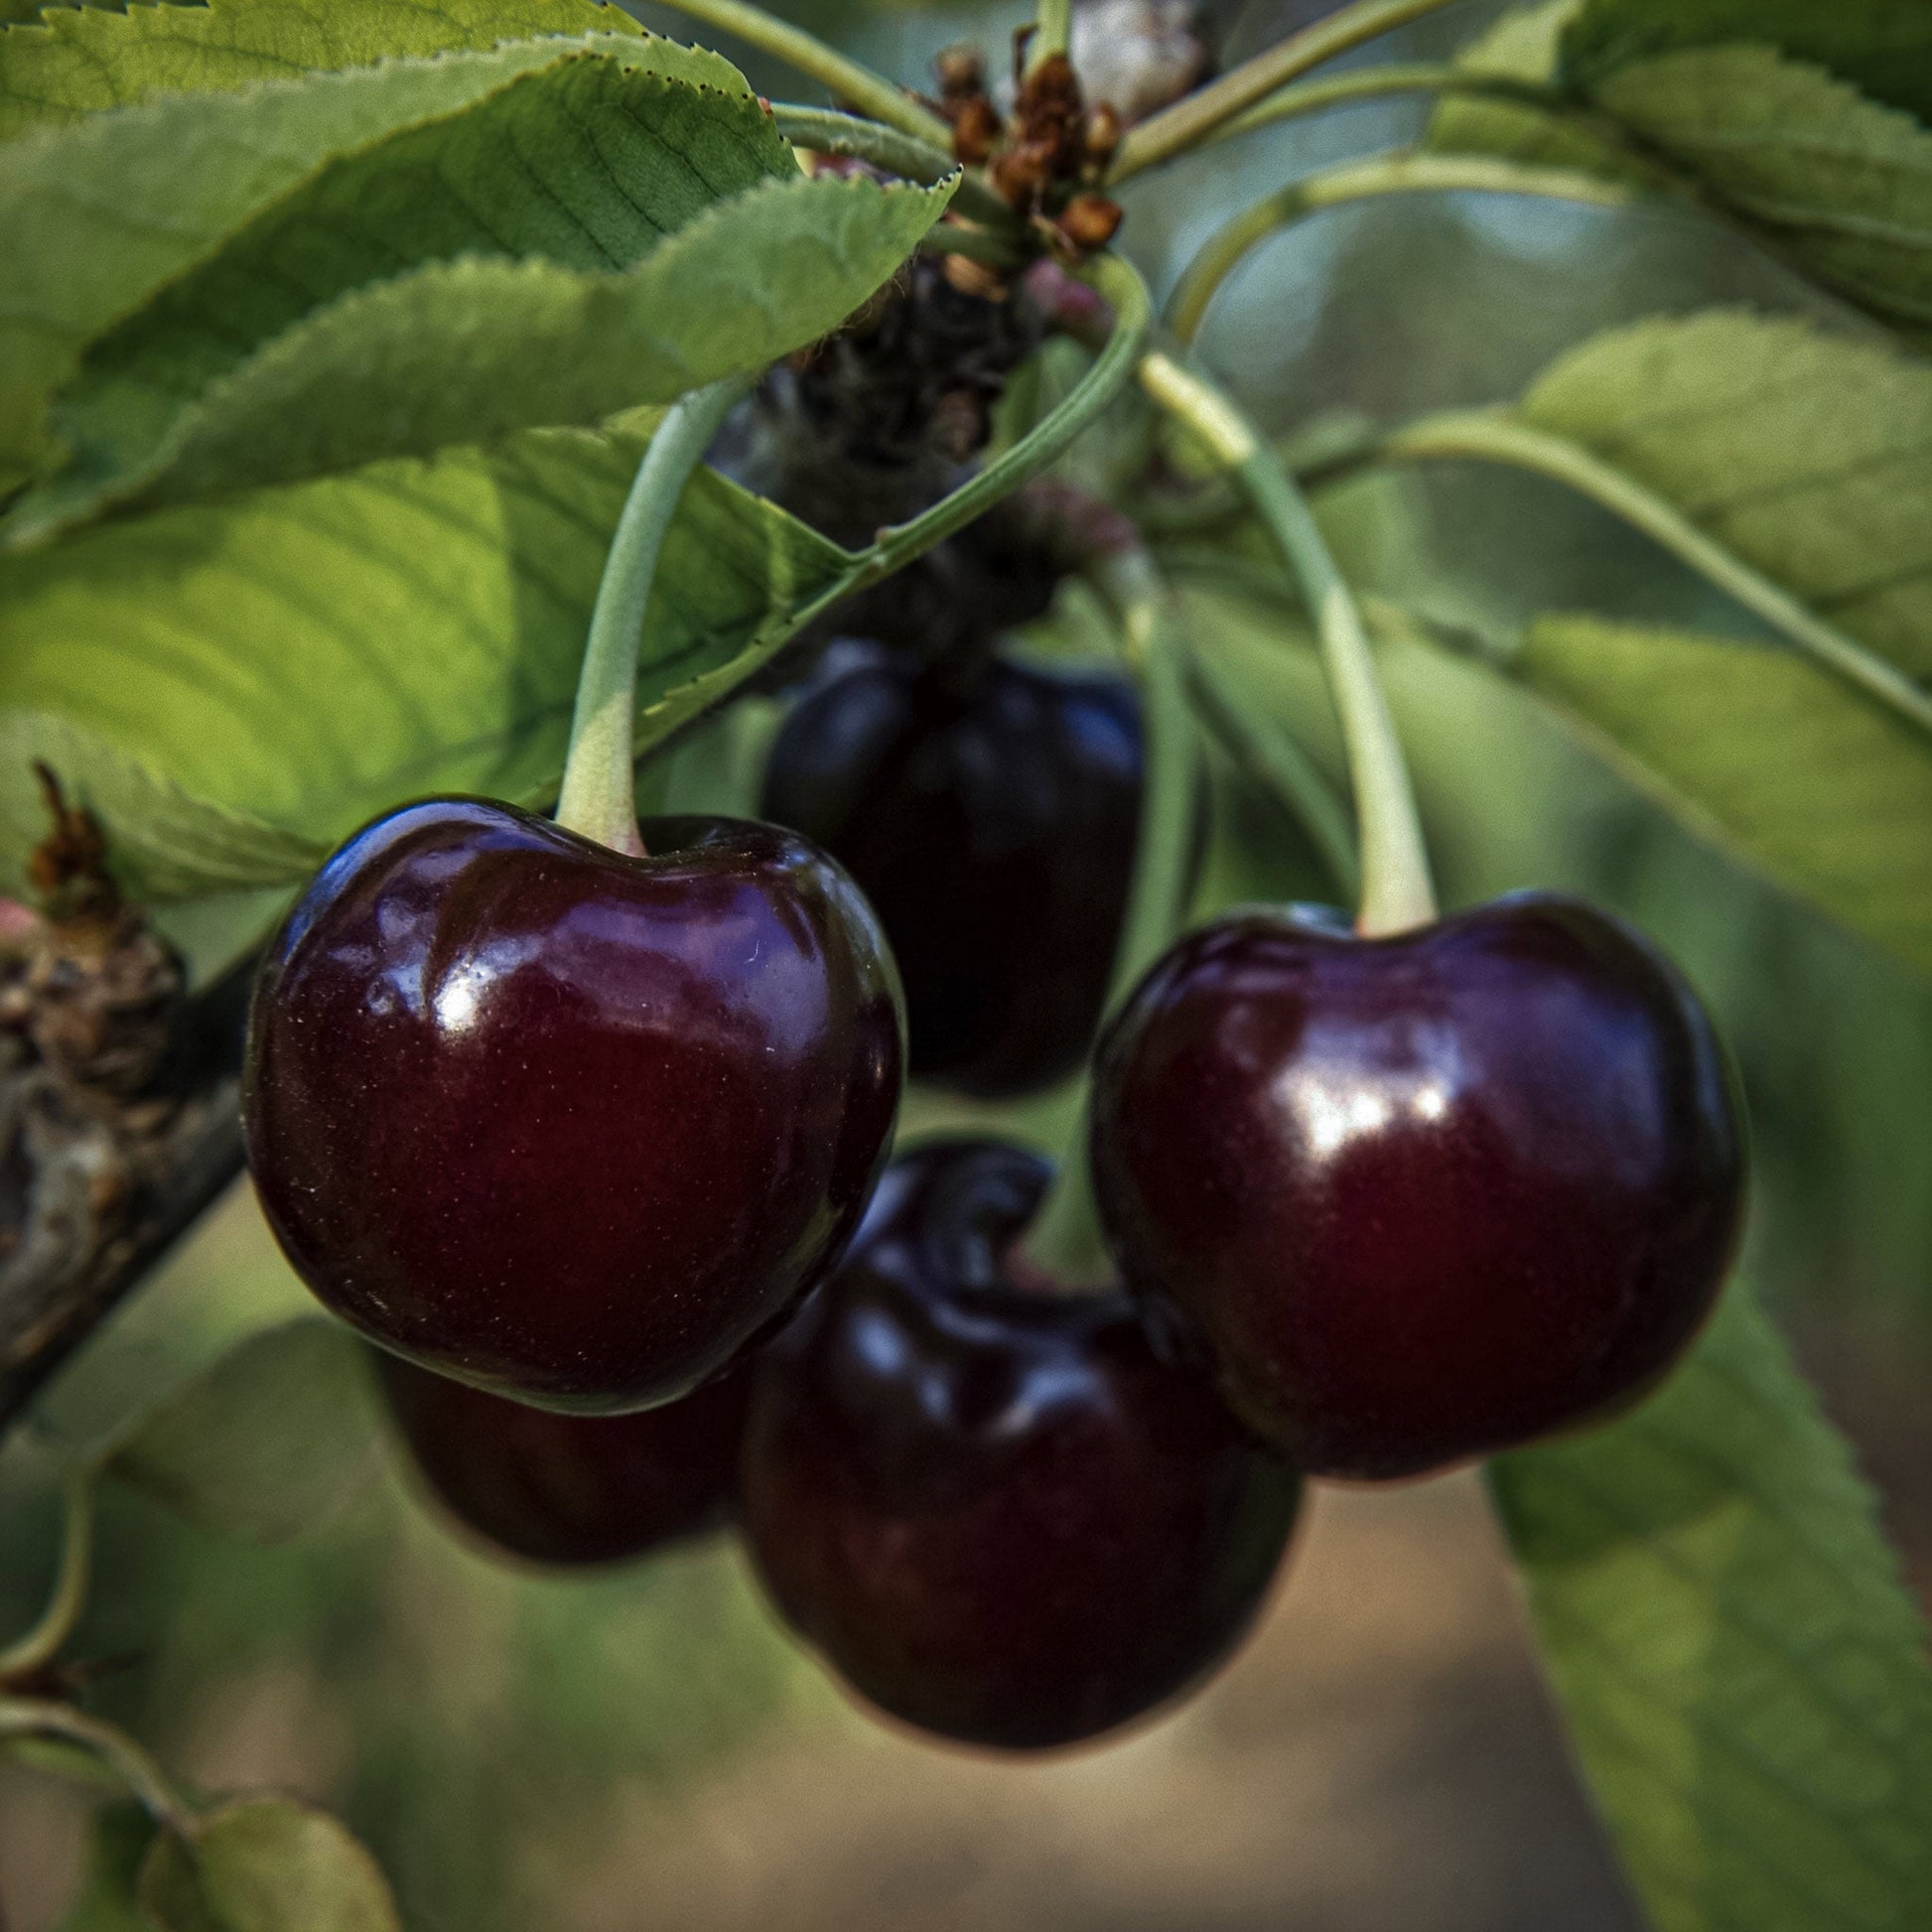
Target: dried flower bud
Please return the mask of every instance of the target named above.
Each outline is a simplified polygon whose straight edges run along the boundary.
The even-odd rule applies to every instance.
[[[953,123],[953,152],[956,159],[968,167],[982,164],[994,151],[1004,134],[1004,124],[998,111],[990,99],[983,94],[962,102]]]
[[[1078,196],[1062,211],[1056,225],[1068,244],[1081,253],[1103,248],[1114,236],[1122,219],[1122,209],[1117,204],[1101,195],[1089,193]]]

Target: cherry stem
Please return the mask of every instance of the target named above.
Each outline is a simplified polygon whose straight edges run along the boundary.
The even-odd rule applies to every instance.
[[[1172,598],[1146,551],[1137,545],[1090,559],[1087,575],[1118,616],[1127,656],[1141,678],[1144,695],[1146,768],[1131,894],[1112,967],[1107,1004],[1110,1013],[1126,999],[1150,965],[1168,948],[1184,917],[1196,797],[1197,740],[1189,698],[1186,650],[1173,616]],[[1084,1107],[1053,1181],[1019,1250],[1023,1264],[1070,1292],[1111,1286],[1114,1278],[1093,1198],[1087,1152],[1087,1116]]]
[[[109,1769],[157,1821],[180,1832],[189,1828],[193,1810],[153,1757],[119,1727],[53,1700],[0,1698],[0,1736],[35,1737],[79,1747]]]
[[[800,73],[823,82],[835,95],[876,119],[927,143],[950,149],[951,128],[892,81],[841,53],[813,35],[743,0],[663,0],[671,9],[730,35],[776,58]]]
[[[1111,184],[1168,161],[1204,143],[1221,125],[1318,65],[1388,32],[1453,4],[1457,0],[1355,0],[1287,38],[1132,129],[1118,151],[1107,180]]]
[[[1066,55],[1070,44],[1071,0],[1037,0],[1035,31],[1027,51],[1027,69],[1030,74],[1053,55]]]
[[[0,1653],[0,1687],[28,1679],[52,1663],[70,1634],[85,1603],[90,1581],[94,1515],[95,1479],[92,1469],[83,1469],[72,1476],[68,1486],[59,1573],[43,1615],[23,1637]]]
[[[1163,351],[1145,354],[1138,368],[1143,386],[1154,401],[1192,431],[1226,465],[1297,580],[1315,624],[1345,747],[1355,797],[1362,880],[1356,927],[1367,937],[1403,931],[1434,921],[1438,910],[1408,770],[1358,608],[1302,493],[1237,406],[1218,387]]]
[[[1184,343],[1191,343],[1217,290],[1255,246],[1313,213],[1366,201],[1419,193],[1466,192],[1547,200],[1606,208],[1626,207],[1646,198],[1646,191],[1625,182],[1607,181],[1579,171],[1540,167],[1496,158],[1399,151],[1318,171],[1287,185],[1235,215],[1208,236],[1177,279],[1165,309],[1169,327]]]
[[[637,666],[643,622],[661,549],[686,485],[723,421],[756,378],[741,374],[689,393],[670,408],[660,422],[641,461],[612,540],[591,621],[556,817],[557,823],[628,856],[644,856],[636,815],[634,753]]]

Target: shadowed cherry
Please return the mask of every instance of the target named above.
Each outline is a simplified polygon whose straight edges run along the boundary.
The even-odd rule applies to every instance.
[[[908,655],[849,644],[791,712],[772,747],[760,811],[807,834],[844,864],[880,912],[906,990],[910,1073],[988,1098],[1044,1087],[1079,1066],[1100,1018],[1131,882],[1145,763],[1138,697],[1130,681],[1114,674],[1045,673],[999,657],[973,667],[922,667]]]
[[[371,1348],[387,1403],[420,1479],[462,1529],[498,1553],[549,1566],[593,1566],[626,1560],[723,1524],[732,1510],[750,1379],[740,1370],[672,1403],[622,1416],[573,1416],[535,1409],[449,1379]]]
[[[1299,1478],[1226,1412],[1201,1374],[1161,1354],[1124,1295],[1068,1296],[1015,1286],[1004,1256],[1038,1207],[1048,1171],[1037,1158],[995,1142],[930,1145],[890,1168],[851,1255],[758,1361],[744,1466],[743,1526],[757,1566],[784,1615],[854,1688],[891,1716],[950,1738],[1009,1749],[1057,1746],[1097,1736],[1158,1707],[1218,1665],[1250,1625],[1276,1573],[1297,1510]]]
[[[1360,940],[1334,914],[1236,913],[1185,937],[1149,972],[1109,1029],[1098,1056],[1091,1142],[1097,1197],[1113,1253],[1131,1285],[1172,1310],[1207,1344],[1234,1407],[1311,1472],[1366,1477],[1405,1476],[1499,1449],[1613,1412],[1646,1392],[1681,1355],[1715,1304],[1738,1234],[1744,1179],[1742,1133],[1727,1063],[1707,1016],[1672,964],[1634,931],[1580,900],[1526,893],[1394,937]]]
[[[674,1400],[715,1376],[826,1268],[858,1222],[889,1141],[900,1084],[901,1030],[890,965],[872,911],[839,868],[800,837],[745,822],[664,818],[642,826],[651,858],[627,858],[510,806],[437,798],[378,819],[332,858],[277,936],[254,995],[244,1096],[250,1162],[268,1219],[295,1267],[323,1303],[383,1345],[425,1366],[542,1407],[608,1414]]]

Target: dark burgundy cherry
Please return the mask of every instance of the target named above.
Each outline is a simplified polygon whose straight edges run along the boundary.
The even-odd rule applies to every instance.
[[[988,1098],[1040,1087],[1072,1071],[1084,1056],[1102,1012],[1116,938],[1130,888],[1143,778],[1143,741],[1134,687],[1119,676],[1050,674],[997,657],[974,669],[922,668],[907,655],[850,647],[790,713],[771,753],[760,811],[816,840],[846,867],[877,907],[897,961],[907,998],[910,1072]]]
[[[1331,915],[1238,913],[1187,936],[1152,969],[1109,1030],[1098,1057],[1092,1139],[1096,1191],[1113,1251],[1132,1285],[1172,1305],[1210,1346],[1232,1404],[1311,1472],[1374,1478],[1410,1474],[1514,1445],[1611,1411],[1650,1387],[1686,1347],[1718,1297],[1739,1224],[1745,1161],[1725,1056],[1694,995],[1664,957],[1624,925],[1576,899],[1523,894],[1400,936],[1364,942]]]
[[[860,1693],[897,1719],[951,1738],[1006,1748],[1047,1747],[1093,1737],[1158,1706],[1220,1662],[1250,1624],[1276,1571],[1297,1509],[1299,1478],[1230,1416],[1201,1375],[1159,1354],[1126,1296],[1068,1297],[1014,1286],[1002,1256],[1038,1206],[1047,1171],[1035,1157],[995,1143],[930,1146],[892,1167],[849,1258],[758,1361],[743,1474],[742,1522],[757,1564],[781,1611]]]
[[[889,1141],[900,1084],[900,1025],[888,960],[872,912],[839,868],[800,837],[745,822],[667,819],[644,823],[649,860],[625,858],[512,807],[441,798],[403,808],[362,831],[333,858],[286,922],[260,975],[252,1015],[244,1099],[250,1160],[267,1216],[296,1269],[325,1304],[393,1351],[467,1381],[549,1408],[608,1414],[675,1399],[714,1376],[824,1269],[857,1224]]]
[[[432,1373],[381,1350],[372,1350],[389,1407],[421,1477],[460,1525],[496,1551],[542,1564],[587,1567],[630,1558],[724,1522],[734,1497],[750,1379],[741,1369],[675,1402],[618,1417],[564,1415],[532,1408]]]

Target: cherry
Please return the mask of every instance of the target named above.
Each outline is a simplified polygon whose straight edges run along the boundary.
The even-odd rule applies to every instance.
[[[588,1566],[630,1558],[725,1521],[734,1493],[750,1378],[741,1371],[652,1410],[621,1416],[575,1416],[535,1409],[429,1372],[386,1352],[371,1349],[389,1407],[420,1476],[459,1524],[498,1552],[547,1565]]]
[[[900,1082],[900,1027],[887,955],[871,910],[836,865],[796,835],[733,820],[662,819],[641,827],[651,859],[627,858],[511,806],[449,797],[408,806],[374,822],[334,856],[289,917],[263,966],[252,1010],[244,1099],[250,1161],[268,1219],[297,1270],[326,1305],[383,1345],[432,1369],[547,1408],[612,1413],[675,1399],[720,1371],[834,1260],[862,1213],[892,1131]]]
[[[1745,1163],[1726,1057],[1695,997],[1670,963],[1628,927],[1574,898],[1522,894],[1389,939],[1359,940],[1331,914],[1236,912],[1187,936],[1151,970],[1111,1026],[1098,1055],[1091,1130],[1096,1196],[1113,1251],[1131,1285],[1174,1308],[1209,1345],[1230,1402],[1311,1472],[1375,1478],[1411,1474],[1522,1443],[1625,1406],[1655,1383],[1686,1347],[1715,1302],[1738,1231]]]
[[[1158,1706],[1220,1662],[1250,1624],[1276,1572],[1296,1512],[1300,1479],[1226,1413],[1202,1375],[1158,1353],[1130,1301],[1120,1293],[1073,1297],[1016,1287],[1003,1256],[1038,1206],[1048,1171],[1035,1157],[994,1142],[930,1145],[890,1168],[850,1256],[758,1361],[743,1471],[743,1525],[756,1563],[783,1615],[862,1694],[895,1718],[954,1739],[1007,1748],[1049,1747],[1095,1736]]]
[[[1138,698],[1130,682],[1113,674],[1050,674],[996,656],[969,672],[863,647],[846,648],[791,712],[772,750],[760,811],[816,840],[845,865],[879,910],[902,976],[907,1002],[911,1072],[987,1098],[1049,1085],[1080,1064],[1102,1013],[1115,943],[1130,889],[1144,771]]]

